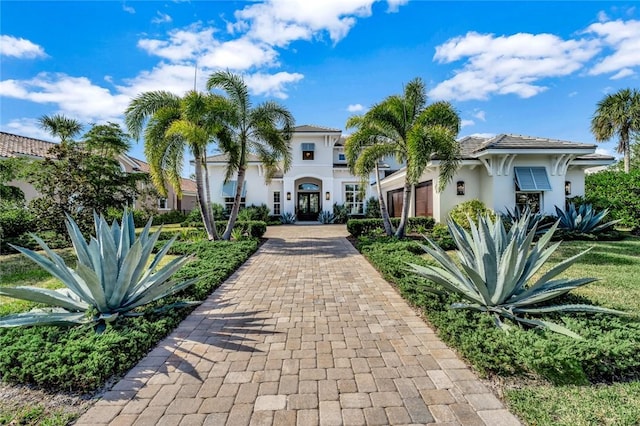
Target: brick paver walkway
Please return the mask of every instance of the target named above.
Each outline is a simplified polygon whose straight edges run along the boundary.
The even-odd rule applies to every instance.
[[[413,311],[394,290],[346,240],[344,226],[283,226],[269,229],[269,239],[249,261],[118,383],[79,420],[76,424],[145,425],[341,425],[380,424],[520,425],[518,421]]]

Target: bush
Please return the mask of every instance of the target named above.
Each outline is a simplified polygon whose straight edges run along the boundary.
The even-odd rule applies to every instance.
[[[343,204],[340,205],[336,203],[334,203],[333,208],[334,219],[334,223],[339,224],[343,224],[347,223],[348,219],[348,208]]]
[[[365,207],[365,218],[381,218],[381,217],[380,205],[378,199],[374,197],[370,197],[367,201]]]
[[[427,235],[431,240],[444,250],[452,250],[456,248],[455,242],[449,231],[447,225],[440,223],[436,223]]]
[[[234,226],[234,230],[238,229],[243,233],[241,234],[246,234],[254,238],[262,238],[266,231],[267,224],[263,221],[237,221]]]
[[[241,213],[246,212],[243,214],[247,215],[247,218],[242,220],[257,221],[268,222],[269,218],[270,210],[266,204],[262,204],[258,206],[254,205],[251,205],[241,210]]]
[[[157,214],[153,216],[153,220],[152,225],[174,224],[181,223],[185,221],[188,215],[180,211],[176,210],[171,211],[166,213]]]
[[[187,227],[202,227],[203,225],[202,217],[200,211],[199,206],[196,206],[187,216],[180,226]],[[224,221],[229,217],[226,214],[224,206],[216,203],[212,203],[212,210],[215,222]]]
[[[465,229],[470,230],[469,217],[477,226],[478,222],[478,217],[489,214],[492,220],[495,220],[496,216],[494,212],[486,207],[480,200],[475,199],[458,204],[453,208],[449,214],[452,220]]]
[[[572,201],[580,203],[582,201],[593,204],[593,207],[599,210],[610,209],[610,219],[620,219],[620,225],[634,229],[640,229],[640,170],[631,170],[628,174],[621,171],[604,171],[585,175],[585,196],[583,201],[578,197],[573,198]]]
[[[4,239],[7,238],[15,238],[27,232],[31,232],[35,231],[35,216],[27,209],[17,204],[9,203],[0,203],[0,237]]]
[[[379,230],[384,230],[383,221],[382,219],[349,219],[347,223],[347,231],[355,237],[371,234],[373,232],[379,232]],[[409,217],[407,223],[407,233],[422,231],[425,232],[429,230],[434,226],[435,222],[432,217]],[[391,222],[395,228],[399,225],[400,218],[391,218]]]

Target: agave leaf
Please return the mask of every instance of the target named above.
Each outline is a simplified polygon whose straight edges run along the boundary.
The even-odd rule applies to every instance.
[[[76,325],[86,323],[90,321],[87,317],[85,313],[70,312],[62,311],[52,311],[48,312],[27,312],[0,317],[0,327],[4,328],[24,326],[45,325]]]
[[[520,308],[514,309],[514,312],[532,313],[536,314],[538,313],[561,312],[576,312],[599,313],[612,314],[626,316],[633,316],[633,314],[628,312],[596,306],[584,304],[569,304],[565,305],[548,306],[537,308]]]
[[[533,290],[549,281],[552,278],[558,275],[563,272],[571,266],[581,257],[590,251],[592,248],[586,250],[562,261],[554,266],[541,277],[530,287],[530,290]]]
[[[94,270],[89,267],[79,263],[76,267],[76,272],[78,275],[84,282],[90,295],[89,300],[85,299],[86,303],[93,304],[100,311],[108,310],[108,306],[105,294],[99,279]]]
[[[17,287],[0,287],[0,295],[2,295],[18,299],[61,307],[70,311],[84,311],[88,309],[89,305],[79,300],[75,300],[58,291],[48,289],[33,287],[26,287],[21,286]]]
[[[473,285],[467,285],[472,291],[473,289],[473,294],[477,294],[482,298],[474,298],[473,300],[486,305],[491,304],[491,296],[487,287],[486,282],[484,277],[483,277],[472,268],[462,263],[461,265],[467,276],[469,279],[468,281],[464,275],[459,276],[459,281],[463,282],[467,282],[470,280]],[[455,270],[450,272],[455,272]]]
[[[164,282],[180,268],[186,263],[192,259],[191,257],[181,257],[174,259],[154,273],[144,278],[135,285],[132,292],[126,298],[123,303],[129,304],[131,300],[138,300],[141,295],[150,289]]]
[[[567,328],[556,323],[548,321],[537,319],[526,319],[518,316],[514,316],[514,319],[522,323],[542,328],[546,328],[552,331],[579,340],[584,339],[579,335]]]
[[[496,281],[494,292],[491,296],[491,300],[492,304],[501,304],[512,294],[518,282],[516,272],[519,269],[518,266],[521,260],[516,239],[512,239],[499,259],[499,268],[497,272]]]
[[[188,287],[197,282],[198,278],[192,278],[194,279],[187,280],[179,284],[174,281],[159,281],[150,286],[143,292],[137,294],[127,301],[125,305],[121,306],[120,310],[124,310],[128,311],[176,293]]]
[[[136,283],[132,279],[137,269],[140,265],[141,261],[140,262],[142,251],[141,242],[137,241],[128,252],[125,258],[121,263],[120,269],[114,290],[109,299],[109,305],[115,307],[120,306],[126,295]]]
[[[461,282],[460,277],[453,276],[447,269],[431,266],[424,266],[413,264],[409,264],[414,270],[418,274],[434,282],[451,291],[462,295],[468,299],[482,304],[482,296],[471,286],[463,279]]]
[[[91,262],[88,251],[88,246],[86,241],[82,233],[77,225],[73,220],[69,221],[70,217],[67,213],[67,219],[65,222],[66,227],[69,235],[77,257],[79,263],[89,266]]]

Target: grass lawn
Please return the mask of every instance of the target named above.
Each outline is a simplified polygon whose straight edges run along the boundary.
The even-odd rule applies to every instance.
[[[458,351],[481,374],[497,379],[495,383],[506,383],[502,390],[508,407],[528,425],[578,425],[640,425],[640,319],[614,316],[581,314],[553,315],[550,319],[565,324],[586,339],[576,340],[549,332],[516,329],[507,334],[495,328],[487,315],[468,311],[451,310],[446,307],[455,299],[439,297],[420,289],[421,280],[407,270],[406,262],[421,263],[433,261],[414,242],[367,238],[361,238],[358,244],[361,251],[388,280],[396,284],[403,296],[422,309],[443,340]],[[640,238],[628,237],[622,241],[608,242],[579,241],[563,242],[542,270],[547,270],[557,263],[586,249],[592,249],[564,273],[565,277],[597,277],[597,281],[576,290],[563,303],[587,303],[623,310],[637,315],[640,311]]]

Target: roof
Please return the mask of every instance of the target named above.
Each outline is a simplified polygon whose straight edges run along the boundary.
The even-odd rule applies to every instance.
[[[470,153],[476,153],[491,149],[594,149],[596,145],[590,144],[579,143],[561,140],[513,134],[500,134],[491,138],[485,139],[480,146],[477,146],[477,141],[482,138],[470,137],[468,143],[472,144],[474,148]]]
[[[314,125],[302,125],[294,127],[293,132],[319,133],[336,133],[342,131],[339,129],[333,128]]]
[[[181,188],[183,192],[188,192],[197,193],[197,188],[196,183],[193,179],[181,178]],[[135,170],[144,173],[150,173],[150,168],[149,164],[137,158],[127,155],[125,156],[134,163],[138,165],[139,170]]]
[[[27,156],[43,158],[47,158],[51,157],[48,152],[50,148],[56,145],[55,143],[4,132],[0,132],[0,157],[9,158],[14,157]]]
[[[215,155],[206,157],[206,162],[209,163],[227,163],[229,158],[227,154],[219,154]],[[251,162],[258,162],[260,161],[258,157],[254,154],[249,153],[248,156],[248,161]]]

